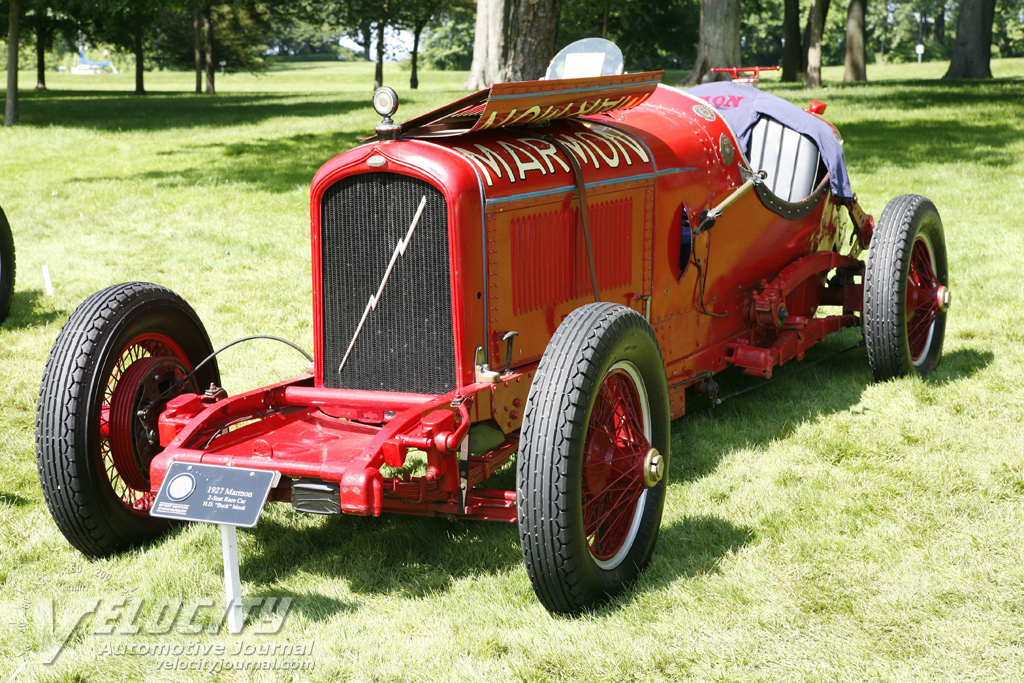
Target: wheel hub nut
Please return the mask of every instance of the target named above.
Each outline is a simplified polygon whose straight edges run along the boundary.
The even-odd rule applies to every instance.
[[[643,470],[645,487],[650,488],[658,484],[664,476],[665,470],[665,461],[662,455],[656,449],[652,448],[646,453]]]
[[[937,291],[937,300],[940,311],[944,313],[947,312],[951,304],[951,292],[947,286],[940,286]]]

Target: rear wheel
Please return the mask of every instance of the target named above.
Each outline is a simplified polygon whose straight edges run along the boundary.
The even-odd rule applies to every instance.
[[[60,332],[46,364],[37,409],[36,441],[38,466],[44,497],[58,528],[73,545],[89,556],[105,556],[153,539],[168,528],[168,521],[148,515],[154,498],[150,492],[149,465],[160,449],[156,420],[170,399],[185,392],[196,392],[220,380],[215,360],[200,368],[195,377],[186,376],[213,351],[204,327],[193,309],[172,291],[146,282],[115,285],[92,295],[76,309]]]
[[[0,208],[0,324],[5,319],[10,307],[14,289],[15,273],[16,268],[15,253],[12,231],[2,208]]]
[[[931,201],[918,195],[904,195],[891,200],[883,211],[873,237],[864,278],[864,335],[869,364],[876,381],[914,374],[925,375],[936,367],[940,359],[950,298],[945,242],[941,218]]]
[[[526,403],[517,471],[517,515],[520,538],[526,567],[537,596],[549,611],[572,614],[592,608],[630,584],[648,563],[654,548],[664,504],[670,430],[668,392],[661,352],[645,318],[625,307],[607,303],[586,305],[570,314],[558,329],[544,353]]]

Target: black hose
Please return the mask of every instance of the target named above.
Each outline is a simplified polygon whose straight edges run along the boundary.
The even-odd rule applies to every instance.
[[[314,362],[312,357],[303,349],[296,344],[288,340],[271,335],[263,335],[260,334],[243,337],[235,340],[223,346],[215,351],[200,362],[195,367],[185,378],[185,382],[189,381],[197,371],[219,354],[229,348],[243,342],[259,339],[266,339],[281,342],[291,347],[301,353],[310,363]]]

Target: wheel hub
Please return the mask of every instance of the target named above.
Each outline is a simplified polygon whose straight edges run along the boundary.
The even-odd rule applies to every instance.
[[[940,312],[945,313],[949,310],[951,303],[951,292],[947,286],[939,286],[936,293],[937,302]]]
[[[651,488],[657,485],[661,481],[664,476],[665,470],[665,464],[663,456],[654,448],[650,448],[647,453],[644,460],[643,472],[644,476],[644,483],[647,488]]]
[[[184,379],[188,372],[178,360],[167,357],[144,357],[131,364],[118,379],[111,396],[108,431],[111,456],[118,473],[127,485],[138,491],[149,491],[149,463],[160,450],[156,421],[167,402],[185,390]]]

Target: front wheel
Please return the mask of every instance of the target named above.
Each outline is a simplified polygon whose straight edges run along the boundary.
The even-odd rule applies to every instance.
[[[941,218],[931,201],[919,195],[903,195],[891,200],[884,209],[873,237],[864,278],[864,337],[870,367],[876,381],[914,374],[924,376],[936,367],[940,359],[950,295],[948,284],[946,249]]]
[[[169,400],[185,392],[196,392],[220,381],[215,359],[190,376],[194,368],[213,351],[200,318],[186,302],[170,290],[148,283],[130,283],[112,286],[91,296],[76,309],[58,335],[45,367],[37,409],[36,436],[37,463],[44,497],[57,526],[71,544],[89,556],[102,557],[154,539],[168,528],[168,521],[148,515],[154,498],[150,491],[149,464],[160,450],[157,419]]]
[[[517,521],[526,569],[539,599],[551,612],[573,614],[588,610],[616,594],[635,579],[649,561],[655,545],[664,505],[670,434],[670,416],[667,384],[661,353],[651,328],[640,314],[620,305],[603,303],[584,306],[570,314],[559,327],[545,351],[526,402],[517,468]]]

